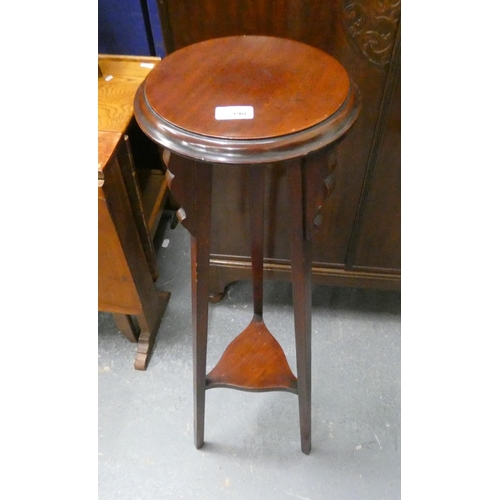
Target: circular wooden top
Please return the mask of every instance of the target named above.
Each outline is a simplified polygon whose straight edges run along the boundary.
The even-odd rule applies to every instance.
[[[303,130],[317,124],[336,112],[345,100],[349,90],[349,79],[345,70],[335,59],[320,50],[292,40],[260,36],[242,36],[214,39],[188,46],[171,54],[152,70],[146,82],[145,94],[153,110],[170,123],[193,133],[215,137],[238,139],[255,139],[276,137]],[[253,106],[254,119],[215,120],[215,108],[227,106]]]
[[[214,39],[188,46],[167,56],[150,73],[136,95],[135,112],[139,125],[153,140],[181,154],[203,160],[243,163],[248,161],[248,154],[265,153],[257,162],[274,161],[303,154],[306,150],[283,152],[314,141],[313,149],[332,141],[350,127],[359,112],[358,92],[340,63],[323,51],[299,42],[274,37],[256,36],[236,36]],[[249,106],[254,116],[249,119],[216,119],[216,107]],[[277,155],[269,153],[277,148],[283,151]],[[326,128],[328,138],[317,139],[325,134]]]

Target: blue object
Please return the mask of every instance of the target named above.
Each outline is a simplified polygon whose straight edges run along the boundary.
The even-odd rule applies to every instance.
[[[164,57],[165,53],[156,0],[98,0],[98,52],[102,54],[137,55]]]

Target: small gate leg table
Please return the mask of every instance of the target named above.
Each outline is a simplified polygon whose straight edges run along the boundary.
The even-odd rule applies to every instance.
[[[334,185],[334,144],[355,122],[360,110],[359,91],[339,62],[320,50],[292,40],[260,36],[236,36],[210,40],[188,46],[171,54],[155,67],[138,90],[135,100],[135,116],[142,130],[164,148],[166,162],[170,151],[185,159],[168,164],[170,191],[181,207],[177,215],[192,236],[192,289],[194,376],[194,427],[196,448],[204,444],[205,390],[221,387],[252,391],[288,391],[298,395],[301,443],[302,452],[309,454],[311,447],[311,237],[321,222],[321,207]],[[253,295],[253,316],[247,328],[231,342],[215,367],[206,375],[212,182],[212,172],[222,163],[246,169],[250,187],[249,192],[252,215],[250,224]],[[266,327],[263,314],[263,259],[265,171],[277,164],[285,165],[288,188],[292,279],[295,334],[297,361],[297,378],[292,372],[282,348]]]

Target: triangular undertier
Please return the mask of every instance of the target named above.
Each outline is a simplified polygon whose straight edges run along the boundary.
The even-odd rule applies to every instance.
[[[297,379],[291,370],[283,350],[278,342],[269,331],[260,316],[254,316],[249,326],[230,343],[217,364],[207,376],[206,381],[206,388],[223,387],[252,391],[285,391],[297,393]]]

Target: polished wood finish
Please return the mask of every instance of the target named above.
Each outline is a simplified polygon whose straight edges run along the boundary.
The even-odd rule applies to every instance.
[[[231,342],[216,365],[206,377],[206,389],[221,387],[260,392],[277,390],[291,392],[297,394],[297,379],[291,370],[285,355],[280,345],[268,330],[261,316],[256,315],[246,329]]]
[[[250,227],[251,239],[251,249],[252,271],[253,298],[254,316],[262,317],[263,311],[263,261],[264,227],[265,203],[264,195],[265,183],[265,170],[257,166],[252,166],[248,173],[249,175],[249,192],[250,194],[248,202],[255,207],[254,212]]]
[[[192,234],[192,280],[194,383],[194,438],[196,448],[204,444],[205,393],[208,388],[225,387],[250,391],[286,391],[298,394],[302,452],[308,454],[311,449],[311,247],[313,234],[322,226],[322,206],[335,185],[334,173],[336,162],[332,144],[353,125],[360,111],[359,91],[334,58],[303,44],[273,37],[229,37],[191,46],[164,59],[139,88],[135,100],[135,113],[138,124],[154,141],[185,158],[164,153],[170,190],[181,206],[177,217]],[[247,202],[254,210],[249,222],[254,308],[253,317],[248,327],[231,342],[214,369],[206,376],[209,282],[209,265],[212,225],[211,206],[221,193],[212,193],[212,182],[215,173],[224,165],[243,171],[247,182]],[[263,317],[263,263],[265,240],[265,214],[274,208],[266,204],[266,174],[278,168],[283,169],[288,183],[288,205],[297,356],[297,378],[291,371],[282,348],[266,327]],[[222,94],[229,104],[255,105],[255,118],[251,123],[235,125],[233,121],[216,122],[214,113]],[[305,81],[312,92],[307,92],[296,75],[307,74]],[[259,84],[265,76],[270,78],[268,86]],[[234,238],[239,228],[231,227]],[[274,114],[283,111],[278,121]],[[247,67],[253,64],[251,74]]]
[[[157,58],[137,58],[118,56],[99,56],[99,67],[102,71],[99,76],[98,187],[98,215],[99,219],[98,248],[98,310],[112,312],[118,328],[130,341],[138,344],[134,367],[139,370],[145,370],[149,361],[160,322],[170,297],[170,292],[158,292],[153,284],[157,276],[156,262],[152,240],[166,199],[168,183],[162,164],[144,166],[141,161],[139,170],[136,166],[132,137],[137,137],[133,116],[133,96],[150,69],[141,67],[141,63],[151,64],[159,62]],[[150,146],[157,147],[146,138]]]
[[[162,60],[138,89],[135,100],[135,116],[140,127],[155,141],[178,154],[198,160],[234,164],[271,163],[305,155],[326,146],[340,137],[351,127],[358,115],[360,106],[359,91],[338,62],[326,54],[304,44],[272,37],[227,37],[213,40],[185,48]],[[255,108],[255,118],[250,120],[216,120],[215,108],[221,105],[235,105],[240,102]],[[189,101],[181,97],[190,88]],[[223,77],[225,64],[228,64],[228,76]],[[317,86],[311,85],[316,73]],[[253,70],[250,74],[246,68],[253,64]],[[303,83],[299,77],[303,74],[307,75]],[[263,133],[258,131],[261,122]],[[235,63],[241,57],[242,64]]]
[[[303,452],[309,454],[311,447],[311,300],[311,235],[306,229],[309,223],[304,206],[308,199],[305,190],[306,179],[312,177],[299,161],[295,161],[288,166],[287,175],[290,216],[292,220],[290,227],[290,237],[292,279],[294,314],[297,363],[297,373],[299,400],[299,411],[301,435],[301,447]]]
[[[193,0],[189,2],[161,0],[158,4],[167,53],[172,54],[192,44],[214,38],[238,35],[265,35],[282,37],[303,42],[326,52],[339,61],[358,86],[363,97],[363,110],[348,135],[337,145],[338,167],[335,173],[335,189],[322,208],[324,222],[313,238],[313,281],[318,284],[396,289],[400,288],[400,116],[400,33],[400,0],[316,0],[308,2],[291,2],[260,0]],[[252,215],[253,206],[240,202],[247,199],[248,183],[245,174],[229,165],[221,165],[214,174],[214,191],[225,194],[213,200],[212,241],[210,271],[210,289],[212,297],[222,297],[226,285],[232,281],[251,278],[249,219]],[[271,171],[265,199],[274,210],[266,211],[265,222],[266,234],[264,272],[265,279],[291,279],[290,252],[288,245],[288,206],[285,171],[278,167]],[[238,232],[238,238],[226,231],[228,224]]]
[[[231,37],[226,39],[209,40],[177,51],[152,71],[145,84],[149,104],[154,111],[167,121],[190,132],[213,137],[248,140],[276,137],[303,130],[316,125],[334,114],[346,100],[349,89],[349,79],[344,69],[337,61],[318,49],[304,45],[301,51],[297,51],[297,43],[289,40],[266,37]],[[214,113],[216,106],[233,106],[250,105],[254,108],[255,119],[221,121],[215,119]],[[191,87],[190,107],[185,106],[185,97],[182,93],[187,86]],[[310,98],[314,95],[329,96],[324,101]],[[162,88],[169,88],[168,97]],[[292,130],[288,123],[295,123]],[[219,56],[224,49],[224,57]]]
[[[208,297],[209,287],[208,274],[210,245],[212,174],[212,164],[198,163],[193,163],[194,183],[191,187],[194,197],[195,206],[192,214],[194,221],[194,229],[192,229],[191,251],[192,273],[192,313],[193,335],[194,397],[195,404],[194,413],[194,424],[195,444],[196,448],[202,447],[204,442],[205,393],[206,379],[206,368],[208,321]]]

